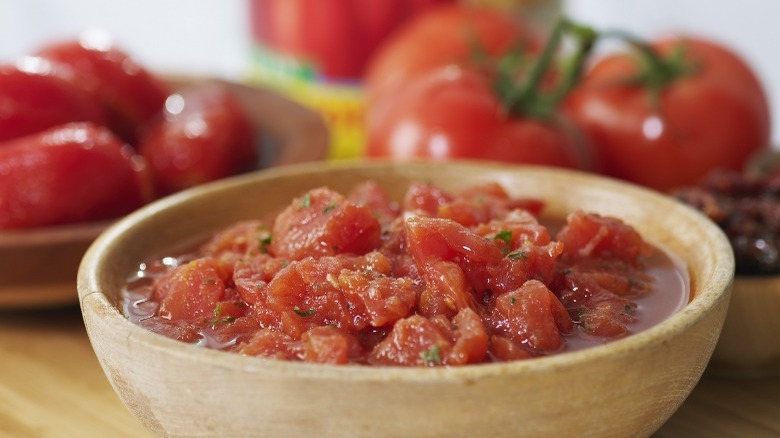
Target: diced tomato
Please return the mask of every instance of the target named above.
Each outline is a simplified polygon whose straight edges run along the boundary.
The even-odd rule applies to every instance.
[[[452,201],[439,206],[437,216],[439,217],[451,219],[467,227],[472,227],[495,220],[504,218],[513,210],[528,208],[527,214],[538,214],[543,204],[539,201],[516,199],[509,198],[505,190],[496,183],[486,183],[469,189],[456,195]]]
[[[384,228],[390,225],[400,214],[400,207],[397,202],[392,201],[385,191],[375,182],[369,180],[355,186],[351,191],[347,197],[348,200],[360,206],[367,206],[377,218]]]
[[[252,255],[266,254],[271,241],[271,232],[269,227],[263,222],[259,220],[244,220],[214,234],[207,243],[203,244],[200,249],[203,253],[216,257],[225,252],[235,253],[241,256]]]
[[[453,346],[446,356],[445,361],[448,365],[461,365],[471,363],[479,363],[484,361],[488,350],[488,336],[480,316],[470,308],[464,308],[453,318],[452,323],[454,330],[453,336],[455,341]]]
[[[414,315],[398,321],[386,338],[375,347],[368,357],[368,363],[375,365],[421,366],[434,366],[443,365],[443,358],[452,347],[452,343],[445,337],[431,320],[419,315]]]
[[[322,327],[316,327],[304,333],[300,338],[303,343],[303,361],[310,362],[328,364],[345,364],[360,359],[362,351],[362,349],[357,339],[344,331],[331,326],[324,326]]]
[[[436,218],[413,217],[406,220],[406,226],[408,250],[414,258],[418,266],[425,265],[428,260],[452,260],[463,258],[475,263],[485,263],[490,264],[498,262],[502,257],[501,252],[492,242],[474,233],[465,227],[451,220]]]
[[[408,189],[403,199],[402,206],[404,211],[417,212],[422,212],[429,216],[436,216],[440,206],[452,201],[452,196],[436,186],[428,183],[413,183]]]
[[[627,324],[635,319],[633,315],[634,309],[630,303],[623,303],[622,300],[608,300],[596,303],[584,309],[579,316],[582,329],[587,333],[592,335],[606,337],[616,337],[624,335],[628,333],[628,329]]]
[[[554,294],[541,282],[534,280],[529,280],[521,288],[503,295],[496,300],[495,308],[493,315],[494,329],[514,342],[523,343],[533,350],[537,351],[552,352],[559,350],[563,345],[563,334],[570,333],[573,329],[573,324],[565,308]]]
[[[268,329],[260,329],[248,340],[240,345],[237,350],[240,354],[259,357],[286,360],[299,359],[302,355],[295,346],[293,340],[287,335]]]
[[[294,200],[288,207],[277,216],[272,229],[272,241],[269,249],[275,256],[299,260],[308,256],[324,256],[348,253],[363,254],[377,248],[381,241],[381,226],[369,207],[356,205],[334,191],[324,188],[319,188],[310,191]]]
[[[418,306],[420,314],[429,317],[440,315],[451,317],[463,309],[478,307],[477,301],[462,269],[453,262],[441,260],[432,260],[421,267],[425,281],[425,287],[420,295]]]
[[[503,336],[497,336],[495,335],[490,337],[490,352],[491,357],[498,361],[510,361],[528,359],[534,356],[519,344]]]
[[[177,267],[168,272],[155,281],[154,298],[160,302],[159,316],[172,320],[192,320],[200,318],[208,319],[213,315],[218,302],[224,297],[226,276],[223,268],[214,258],[201,258]]]
[[[151,331],[175,340],[188,343],[194,343],[201,339],[199,332],[199,326],[190,321],[174,320],[170,320],[157,317],[153,318],[146,318],[139,321],[139,325]]]
[[[412,280],[408,278],[396,278],[365,272],[342,270],[337,279],[341,290],[350,304],[354,308],[359,309],[359,313],[368,316],[370,325],[377,327],[392,323],[399,319],[409,315],[416,303],[417,293]]]
[[[644,252],[646,252],[644,243],[640,235],[635,229],[616,218],[602,216],[595,214],[587,214],[581,211],[577,211],[567,216],[567,222],[563,229],[557,234],[556,239],[564,244],[564,257],[575,259],[598,256],[612,256],[633,262]]]

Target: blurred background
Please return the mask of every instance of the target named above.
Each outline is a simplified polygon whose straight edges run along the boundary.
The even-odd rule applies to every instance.
[[[262,0],[253,8],[250,0],[117,0],[111,1],[89,0],[0,0],[0,60],[7,61],[54,40],[73,36],[88,28],[100,28],[109,32],[119,44],[154,71],[214,75],[235,79],[244,79],[256,73],[258,54],[253,48],[253,33],[259,39],[262,31],[252,27],[253,16],[257,27],[268,21],[279,24],[279,19],[292,11],[281,11],[302,4],[323,9],[342,2],[314,0],[282,1]],[[560,13],[602,29],[619,27],[647,37],[673,32],[690,32],[710,37],[734,48],[755,68],[766,88],[775,109],[780,103],[780,58],[775,56],[774,45],[778,31],[773,21],[780,11],[780,3],[761,0],[713,0],[706,2],[695,0],[546,0],[484,0],[488,2],[510,5],[527,14],[542,27],[548,26]],[[775,127],[780,126],[780,111],[773,111]],[[775,128],[773,138],[774,144],[780,144],[780,136]],[[339,97],[347,101],[352,98],[347,89]],[[323,26],[326,12],[319,11]]]

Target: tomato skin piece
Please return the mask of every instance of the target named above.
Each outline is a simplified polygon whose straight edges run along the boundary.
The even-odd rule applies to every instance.
[[[582,144],[578,143],[576,135],[564,121],[546,122],[531,118],[507,115],[485,76],[475,71],[451,67],[446,67],[418,78],[386,103],[369,123],[367,144],[365,154],[370,157],[390,157],[396,159],[426,158],[443,160],[453,158],[475,159],[576,168],[588,168],[590,158]]]
[[[233,175],[256,167],[258,156],[255,146],[253,130],[247,115],[234,96],[225,88],[218,85],[205,85],[184,90],[169,97],[162,115],[151,122],[144,129],[139,141],[138,150],[147,160],[154,174],[158,193],[164,195],[203,183]]]
[[[150,200],[150,180],[143,159],[105,128],[87,123],[73,123],[7,142],[0,146],[0,228],[28,228],[113,218],[130,212]]]
[[[105,124],[106,116],[101,105],[90,95],[61,77],[64,73],[54,71],[59,67],[42,58],[26,57],[18,61],[16,65],[0,65],[0,138],[0,142],[37,133],[46,129],[71,122],[92,122],[99,125]]]
[[[628,83],[637,73],[637,62],[629,54],[614,54],[601,59],[586,75],[584,80],[565,101],[564,110],[587,136],[603,163],[603,173],[663,191],[678,187],[695,185],[713,168],[740,170],[750,156],[770,145],[770,115],[766,96],[756,76],[744,62],[728,49],[714,42],[697,38],[683,37],[656,41],[653,45],[661,54],[668,54],[682,43],[686,59],[694,63],[694,73],[677,79],[662,88],[656,109],[653,105],[647,88]]]
[[[169,92],[165,84],[122,49],[112,44],[105,44],[101,36],[95,38],[85,33],[83,38],[76,40],[64,40],[42,47],[36,54],[55,63],[70,71],[65,78],[92,95],[102,102],[109,118],[108,125],[115,133],[131,144],[135,144],[138,129],[152,118],[162,109]]]
[[[369,111],[397,93],[413,80],[443,66],[453,64],[478,68],[478,58],[472,53],[474,46],[480,47],[488,58],[496,58],[511,51],[524,50],[535,53],[540,47],[540,38],[529,25],[499,9],[453,4],[429,9],[410,20],[390,36],[370,60],[365,77],[365,86]]]

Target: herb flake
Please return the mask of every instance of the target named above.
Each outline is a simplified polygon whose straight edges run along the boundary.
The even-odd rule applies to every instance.
[[[525,259],[526,257],[526,252],[523,250],[516,250],[518,251],[511,252],[506,256],[510,259],[517,260]]]
[[[430,348],[421,352],[420,352],[419,356],[425,365],[441,364],[440,348],[437,343]]]
[[[311,316],[315,313],[315,309],[313,308],[307,309],[309,310],[304,311],[298,306],[294,306],[293,311],[300,317],[306,318]]]
[[[299,208],[305,208],[310,206],[312,201],[311,199],[311,195],[310,193],[306,193],[299,203]]]

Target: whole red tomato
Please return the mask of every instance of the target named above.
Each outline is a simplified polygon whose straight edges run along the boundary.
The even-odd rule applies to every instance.
[[[107,129],[90,123],[74,123],[56,127],[36,134],[18,138],[0,145],[0,228],[26,228],[111,218],[130,212],[150,199],[150,184],[143,160],[128,146],[123,143]]]
[[[114,45],[103,34],[85,34],[81,39],[61,41],[42,48],[38,55],[70,69],[72,73],[66,77],[102,102],[109,117],[108,126],[125,140],[134,144],[138,129],[156,115],[162,108],[169,93],[165,85],[128,54]]]
[[[256,166],[258,161],[253,132],[247,115],[233,94],[224,87],[217,85],[208,85],[189,88],[168,98],[162,117],[151,123],[144,131],[139,142],[138,152],[148,160],[159,194],[166,194],[209,181],[229,176]]]
[[[362,75],[368,58],[384,38],[401,23],[417,12],[437,3],[453,2],[453,0],[278,0],[251,0],[250,5],[253,37],[255,41],[273,50],[309,63],[310,74],[315,74],[329,80],[356,80]]]
[[[366,155],[370,157],[392,157],[398,159],[422,157],[438,159],[463,158],[580,168],[589,168],[589,156],[562,120],[549,121],[510,114],[505,109],[492,87],[490,78],[478,72],[454,66],[448,66],[419,78],[388,102],[386,107],[373,121],[369,129]]]
[[[680,38],[657,41],[651,47],[661,58],[660,70],[642,70],[648,63],[645,57],[643,62],[634,54],[613,54],[597,62],[588,73],[580,87],[571,94],[566,103],[567,112],[586,134],[603,161],[605,173],[660,190],[697,184],[712,168],[741,169],[750,155],[769,145],[770,117],[766,96],[754,73],[735,53],[716,43],[698,38]]]
[[[106,117],[102,107],[97,100],[54,73],[56,66],[41,58],[27,57],[21,59],[14,65],[0,65],[0,141],[4,141],[38,132],[51,127],[74,121],[88,121],[100,124],[105,123]]]
[[[460,4],[432,8],[418,15],[405,24],[387,39],[370,60],[365,77],[365,88],[367,103],[370,109],[385,97],[392,95],[405,86],[415,77],[448,64],[455,64],[474,67],[488,59],[495,59],[508,52],[539,50],[540,38],[527,24],[501,10],[484,7],[471,7]]]

